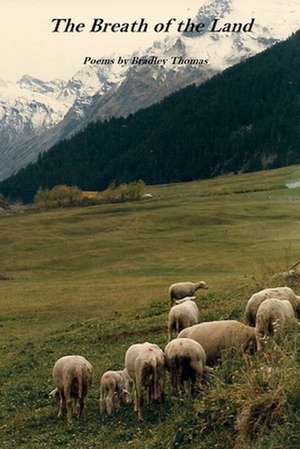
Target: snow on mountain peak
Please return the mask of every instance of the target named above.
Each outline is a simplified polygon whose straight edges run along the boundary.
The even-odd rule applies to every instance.
[[[232,0],[217,0],[211,1],[207,0],[204,4],[199,10],[194,20],[195,22],[204,23],[205,25],[204,31],[200,34],[204,34],[207,30],[212,22],[216,18],[224,18],[229,15],[232,11]],[[190,32],[192,33],[185,33],[186,36],[193,37],[197,37],[200,33],[196,33]]]

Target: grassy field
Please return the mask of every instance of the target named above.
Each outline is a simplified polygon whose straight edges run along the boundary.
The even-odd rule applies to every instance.
[[[166,322],[168,310],[168,285],[179,280],[206,280],[210,289],[197,295],[202,320],[235,318],[241,319],[245,303],[251,293],[264,286],[270,273],[283,270],[300,258],[300,189],[290,190],[285,187],[287,180],[300,180],[300,167],[236,176],[221,177],[207,181],[147,187],[154,199],[137,202],[44,212],[29,211],[14,215],[0,217],[1,274],[11,277],[11,281],[0,281],[0,449],[101,448],[105,449],[214,448],[299,448],[299,440],[293,435],[287,442],[285,430],[274,430],[270,438],[264,435],[250,443],[237,443],[233,411],[230,424],[220,422],[218,416],[204,415],[205,395],[193,404],[186,400],[168,397],[162,408],[147,408],[145,424],[138,425],[132,410],[125,407],[110,418],[99,416],[96,400],[100,375],[104,370],[122,368],[125,351],[130,344],[148,340],[164,346],[166,342]],[[52,388],[51,369],[57,358],[70,353],[78,353],[87,357],[94,365],[96,373],[94,385],[88,399],[86,414],[82,421],[69,428],[64,421],[56,418],[56,408],[48,401],[48,393]],[[229,373],[234,372],[229,361],[218,368],[225,392]],[[247,376],[247,363],[263,363],[258,356],[252,362],[236,359],[240,372]],[[208,410],[215,401],[208,392]],[[221,424],[218,429],[209,424],[211,420]],[[292,361],[291,371],[300,374]],[[220,384],[213,387],[220,392]]]

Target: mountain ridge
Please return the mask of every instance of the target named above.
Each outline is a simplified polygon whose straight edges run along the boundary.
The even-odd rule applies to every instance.
[[[269,0],[263,5],[259,2],[254,2],[252,9],[237,0],[208,0],[199,10],[195,20],[209,21],[216,16],[225,17],[232,21],[238,18],[248,19],[250,15],[257,15],[257,24],[252,34],[235,34],[220,36],[213,33],[188,34],[165,38],[149,47],[136,52],[130,56],[165,55],[181,55],[205,58],[209,59],[209,65],[204,68],[190,66],[178,67],[168,64],[164,67],[120,67],[114,66],[97,68],[83,67],[69,80],[43,81],[29,75],[23,76],[15,86],[10,83],[0,83],[0,180],[6,178],[28,164],[37,160],[39,154],[46,151],[61,140],[69,138],[84,128],[92,121],[109,119],[113,117],[124,117],[161,100],[172,93],[191,84],[200,84],[217,73],[265,49],[284,37],[288,30],[292,31],[295,27],[296,19],[300,12],[300,7],[295,0],[289,0],[289,8],[279,1],[272,5],[276,14],[269,9],[268,20],[272,26],[265,28],[265,16]],[[279,23],[277,16],[281,10],[285,12],[285,19]],[[10,91],[10,99],[6,97]]]
[[[0,184],[0,190],[4,195],[30,201],[39,187],[49,187],[63,183],[74,185],[89,190],[103,189],[112,182],[125,182],[142,179],[147,183],[154,184],[193,180],[231,172],[251,171],[299,163],[300,134],[299,129],[300,103],[299,97],[300,85],[299,71],[300,57],[300,31],[289,39],[217,75],[200,86],[189,86],[158,103],[127,118],[112,119],[108,122],[90,124],[86,129],[69,140],[65,140],[43,155],[39,156],[38,162],[27,167],[14,176]]]

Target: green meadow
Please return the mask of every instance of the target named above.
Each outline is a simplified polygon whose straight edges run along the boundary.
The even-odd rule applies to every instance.
[[[269,354],[248,359],[236,357],[226,359],[216,370],[216,377],[194,401],[183,398],[172,398],[168,393],[165,404],[146,408],[145,423],[139,424],[131,408],[121,408],[110,418],[99,416],[97,402],[99,378],[106,369],[122,369],[126,349],[133,343],[149,341],[164,347],[167,342],[166,326],[169,304],[167,290],[171,283],[182,280],[206,280],[210,290],[197,292],[201,320],[242,319],[246,301],[253,292],[268,285],[271,274],[285,270],[300,258],[300,189],[287,189],[286,182],[300,179],[300,166],[243,175],[226,176],[204,181],[147,187],[154,198],[135,202],[46,211],[27,210],[21,213],[0,217],[0,273],[11,279],[0,283],[0,449],[53,449],[57,448],[100,449],[218,448],[223,449],[299,448],[299,437],[295,433],[300,426],[300,392],[287,375],[299,375],[297,336],[293,334],[295,344],[286,343],[286,350],[275,352],[277,359]],[[86,402],[85,417],[69,427],[64,420],[56,418],[56,407],[47,397],[53,387],[51,372],[54,363],[61,356],[76,353],[89,359],[95,369],[94,383]],[[282,368],[283,363],[289,364],[289,373],[279,371],[270,379],[266,393],[276,395],[281,381],[284,394],[278,401],[288,401],[277,421],[263,421],[246,444],[237,431],[238,414],[251,395],[259,401],[265,394],[260,378],[255,378],[257,369],[267,363],[266,357],[274,370]],[[234,371],[239,386],[232,380]],[[244,403],[238,397],[246,393]],[[250,381],[247,376],[249,372],[254,373]]]

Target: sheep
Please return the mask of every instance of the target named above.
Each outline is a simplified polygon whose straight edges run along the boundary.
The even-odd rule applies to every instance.
[[[178,338],[190,338],[201,344],[206,354],[208,364],[210,365],[216,363],[221,356],[223,350],[234,348],[239,349],[243,352],[252,352],[256,350],[256,339],[255,328],[244,325],[244,324],[234,320],[226,320],[222,321],[205,322],[195,325],[185,329],[179,333]]]
[[[78,415],[76,408],[77,402],[79,400],[79,418],[82,414],[84,406],[84,400],[92,383],[93,371],[93,367],[85,358],[78,355],[70,355],[60,358],[55,364],[53,370],[53,378],[56,388],[48,395],[52,398],[55,398],[58,404],[58,416],[59,418],[62,414],[65,407],[67,411],[67,419],[69,424],[71,424],[73,415]]]
[[[258,350],[262,350],[264,345],[267,341],[270,335],[273,335],[277,329],[285,324],[290,320],[295,319],[295,313],[293,308],[290,302],[286,300],[280,300],[275,298],[267,299],[261,303],[257,311],[256,320],[256,324],[255,331],[256,329],[257,342]]]
[[[173,305],[175,299],[181,299],[186,297],[193,296],[198,289],[208,289],[208,285],[204,281],[200,281],[196,283],[190,282],[180,282],[173,284],[169,287],[169,294],[171,305]]]
[[[143,412],[144,394],[148,392],[148,402],[159,400],[163,398],[165,382],[165,356],[162,350],[157,345],[146,342],[145,343],[132,345],[127,351],[125,357],[125,367],[127,370],[134,383],[134,407],[138,414],[139,421],[143,421]]]
[[[128,373],[126,369],[118,371],[108,371],[103,374],[100,381],[100,390],[99,407],[101,413],[106,413],[110,416],[115,406],[115,407],[119,407],[120,404],[129,404],[131,401],[131,395],[133,387],[133,382]]]
[[[184,300],[175,301],[175,305],[170,309],[168,319],[168,330],[169,342],[172,338],[174,332],[176,337],[182,329],[186,328],[198,323],[199,317],[199,310],[197,304],[193,300],[197,298],[193,296],[182,299]]]
[[[186,392],[185,390],[191,394],[193,388],[196,384],[199,385],[206,369],[206,355],[202,346],[197,342],[189,338],[177,338],[168,343],[165,348],[166,362],[167,368],[170,372],[170,378],[173,392],[175,395]]]
[[[260,291],[252,295],[247,304],[245,311],[245,317],[246,323],[254,327],[256,323],[256,317],[257,311],[261,303],[267,299],[271,298],[275,298],[279,300],[289,300],[296,314],[300,312],[300,297],[295,295],[294,291],[288,287],[279,287],[275,288],[268,288]]]

